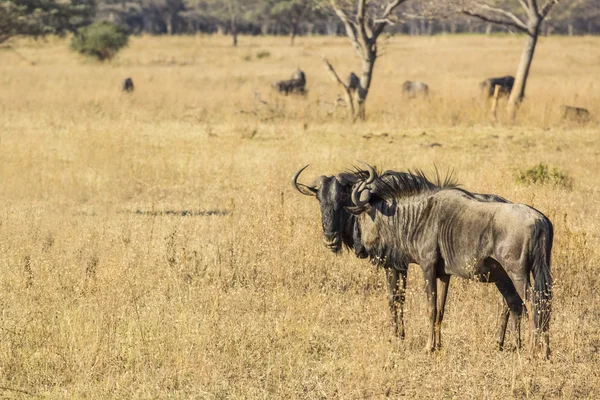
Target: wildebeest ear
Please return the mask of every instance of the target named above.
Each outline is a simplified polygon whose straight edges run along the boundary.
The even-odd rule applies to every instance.
[[[343,175],[336,175],[335,178],[342,186],[345,186],[353,184],[348,178]]]
[[[320,189],[323,184],[323,181],[327,179],[328,179],[328,177],[324,175],[320,175],[322,176],[317,177],[309,186],[316,190],[317,191]]]

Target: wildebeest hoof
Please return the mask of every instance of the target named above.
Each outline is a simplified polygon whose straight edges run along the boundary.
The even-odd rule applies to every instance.
[[[425,354],[430,354],[435,352],[436,350],[435,346],[429,345],[430,344],[426,345],[423,351]]]

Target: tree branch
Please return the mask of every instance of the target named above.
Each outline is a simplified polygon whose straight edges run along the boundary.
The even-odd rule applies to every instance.
[[[394,0],[389,2],[384,10],[383,14],[375,20],[375,25],[373,30],[372,41],[376,41],[377,37],[381,34],[385,27],[388,23],[389,19],[388,19],[393,10],[401,4],[407,0]]]
[[[332,77],[339,85],[343,87],[344,91],[345,100],[349,111],[350,117],[353,117],[355,112],[354,108],[354,104],[352,100],[351,90],[349,86],[344,83],[336,72],[333,66],[328,61],[325,56],[321,56],[326,65]]]
[[[538,16],[538,9],[537,0],[528,0],[528,6],[529,10],[534,12],[536,16],[537,14]]]
[[[518,0],[520,4],[524,11],[527,11],[525,12],[529,13],[529,8],[525,1],[523,0]]]
[[[553,6],[559,2],[559,0],[548,0],[544,6],[543,6],[541,12],[540,10],[540,15],[543,20],[548,14],[551,10]]]
[[[336,82],[341,85],[344,89],[349,90],[348,86],[344,83],[336,72],[334,68],[330,63],[325,56],[321,56],[326,65],[331,75]]]
[[[513,27],[518,30],[526,33],[528,32],[527,28],[521,25],[517,25],[516,23],[510,21],[492,18],[482,14],[468,10],[462,10],[461,12],[466,15],[478,18],[484,21],[500,25]]]
[[[485,10],[499,14],[500,14],[511,19],[515,24],[519,25],[522,29],[527,30],[527,25],[520,19],[514,14],[511,12],[500,8],[492,7],[486,4],[478,4],[478,6]]]
[[[352,21],[341,9],[337,7],[334,0],[330,0],[331,6],[336,14],[340,19],[343,23],[345,27],[347,36],[348,36],[355,50],[360,55],[362,51],[362,47],[358,40],[357,35],[357,29],[356,22]]]
[[[358,3],[356,20],[358,27],[358,32],[359,38],[361,42],[367,44],[370,38],[367,34],[366,27],[365,14],[366,4],[366,0],[358,0]]]

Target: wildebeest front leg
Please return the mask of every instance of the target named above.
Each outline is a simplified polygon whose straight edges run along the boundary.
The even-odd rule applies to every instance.
[[[435,270],[434,263],[430,263],[426,264],[422,264],[423,275],[425,280],[425,284],[428,301],[428,314],[430,325],[429,336],[425,350],[428,352],[433,352],[436,348],[436,331],[435,327],[436,323],[437,311],[436,275]]]
[[[390,310],[391,311],[394,334],[402,339],[405,337],[405,331],[403,315],[403,309],[405,298],[406,282],[407,270],[400,271],[393,267],[388,267],[386,270],[386,275],[388,287],[388,298]]]
[[[506,300],[502,297],[501,306],[500,318],[499,320],[496,337],[498,338],[496,340],[499,350],[504,350],[504,344],[507,327],[510,313]]]
[[[438,284],[439,291],[439,302],[437,310],[437,314],[435,323],[436,343],[437,349],[441,348],[442,341],[441,340],[441,325],[443,320],[446,300],[449,287],[450,275],[443,275],[439,277],[439,286]]]

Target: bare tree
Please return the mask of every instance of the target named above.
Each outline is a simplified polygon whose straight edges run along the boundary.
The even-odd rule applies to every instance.
[[[527,35],[525,44],[515,76],[515,81],[507,103],[508,110],[512,117],[515,118],[516,112],[518,106],[524,98],[526,85],[536,46],[540,30],[540,26],[553,7],[560,0],[545,0],[545,4],[540,8],[538,4],[538,0],[516,0],[524,12],[526,19],[520,17],[506,8],[495,7],[488,4],[477,2],[462,3],[461,8],[462,13],[479,19],[487,22],[510,27]]]
[[[361,62],[361,70],[359,82],[355,95],[358,108],[358,115],[359,119],[365,119],[365,104],[372,79],[375,62],[378,56],[377,40],[388,24],[393,24],[392,14],[395,9],[407,0],[390,0],[383,4],[377,1],[356,0],[356,7],[353,2],[339,0],[329,0],[331,6],[336,14],[344,24],[347,35],[353,47]],[[328,62],[328,67],[333,72],[333,68]]]

